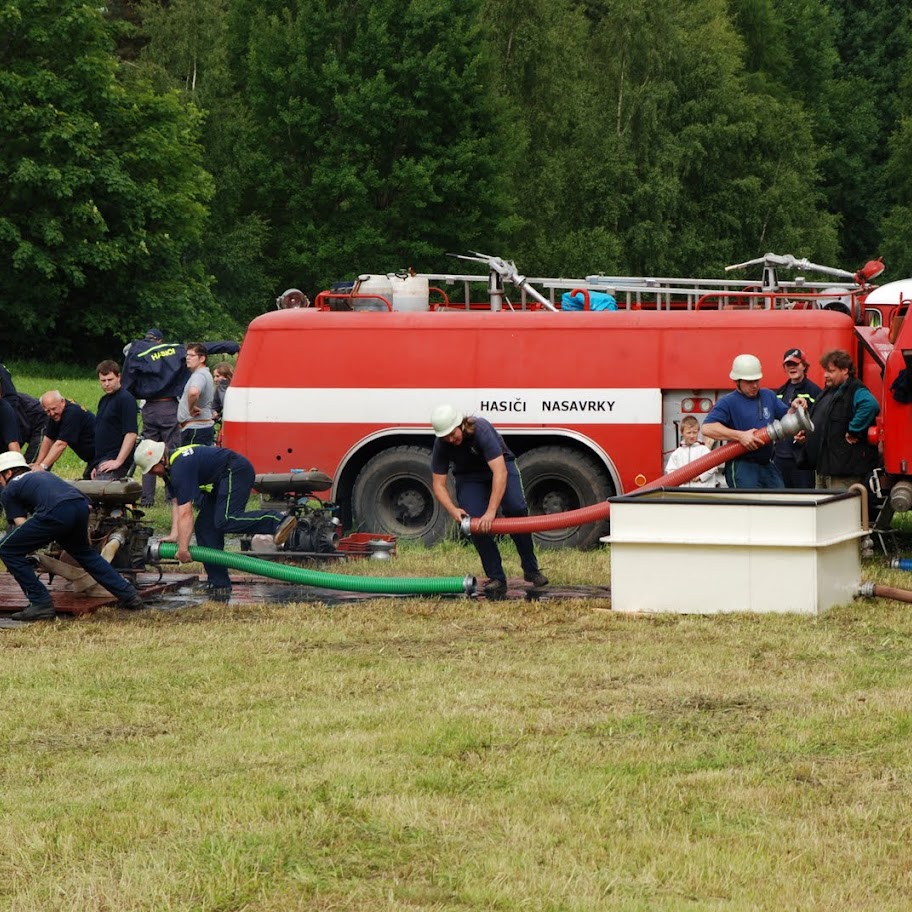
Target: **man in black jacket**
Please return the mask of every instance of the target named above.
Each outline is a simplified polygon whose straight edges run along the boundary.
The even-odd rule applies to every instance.
[[[856,368],[850,355],[841,349],[824,353],[820,360],[825,376],[825,389],[817,400],[811,415],[816,429],[808,436],[806,445],[809,460],[816,469],[816,486],[822,489],[844,489],[855,483],[865,484],[871,472],[878,466],[880,459],[878,448],[867,440],[868,428],[873,425],[880,410],[880,404],[856,376]]]
[[[177,418],[178,402],[191,373],[186,364],[186,346],[180,343],[166,343],[160,329],[150,328],[142,339],[125,346],[122,385],[136,400],[145,400],[141,410],[143,439],[164,442],[170,452],[180,446],[180,429]],[[236,354],[241,346],[232,340],[204,343],[209,354]],[[144,474],[141,506],[151,506],[154,502],[156,480],[153,474]]]

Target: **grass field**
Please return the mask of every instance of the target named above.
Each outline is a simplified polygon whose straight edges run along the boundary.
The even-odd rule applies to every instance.
[[[3,718],[0,842],[0,907],[4,910],[202,910],[212,912],[315,910],[901,910],[912,908],[910,607],[883,600],[858,601],[818,617],[623,617],[585,600],[536,603],[414,598],[371,600],[350,605],[202,606],[174,613],[102,611],[88,619],[0,631]],[[480,568],[472,548],[452,542],[431,551],[406,547],[382,571],[406,576],[475,573]],[[608,583],[609,554],[548,552],[543,567],[558,584]],[[905,587],[904,575],[866,562],[864,578]],[[718,598],[707,579],[678,580]],[[350,563],[349,571],[377,573],[377,562]],[[508,572],[519,574],[516,552],[506,545]]]

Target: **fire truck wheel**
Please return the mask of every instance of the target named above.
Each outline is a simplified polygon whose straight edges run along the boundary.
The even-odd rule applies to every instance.
[[[566,447],[539,447],[522,454],[517,461],[530,514],[537,515],[565,512],[602,502],[615,493],[607,472],[594,458]],[[568,547],[586,549],[598,546],[600,537],[607,534],[608,522],[604,521],[583,526],[534,533],[536,546],[541,549],[554,549]]]
[[[445,539],[455,528],[446,512],[438,504],[433,494],[430,464],[431,453],[429,448],[417,446],[400,446],[381,452],[368,461],[358,475],[353,489],[352,503],[355,525],[363,531],[390,534],[402,539],[420,541],[428,547]]]

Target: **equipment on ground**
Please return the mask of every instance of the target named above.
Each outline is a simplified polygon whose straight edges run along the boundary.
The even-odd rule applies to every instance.
[[[297,518],[297,526],[282,546],[277,548],[271,535],[241,536],[241,550],[255,553],[262,558],[301,558],[339,556],[337,549],[341,524],[336,515],[336,506],[313,497],[314,493],[329,490],[333,480],[326,474],[315,469],[308,470],[257,475],[254,482],[254,490],[260,493],[266,507],[280,502],[282,508]]]

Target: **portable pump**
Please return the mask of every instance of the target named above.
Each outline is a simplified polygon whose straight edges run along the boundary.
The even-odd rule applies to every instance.
[[[341,523],[337,516],[337,508],[335,504],[322,501],[313,496],[316,492],[328,490],[332,487],[332,479],[324,473],[314,469],[307,471],[297,471],[256,475],[254,489],[270,501],[283,501],[286,510],[297,518],[297,527],[280,549],[276,548],[270,535],[257,535],[241,537],[241,550],[255,552],[260,556],[288,556],[327,555],[336,553]]]

